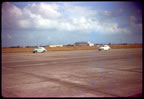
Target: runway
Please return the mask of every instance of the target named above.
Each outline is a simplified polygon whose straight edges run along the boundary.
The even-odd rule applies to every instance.
[[[142,48],[128,48],[126,49],[113,49],[108,51],[86,50],[65,51],[61,51],[41,53],[29,53],[31,52],[23,53],[2,53],[2,96],[5,97],[128,97],[141,96],[142,92]]]

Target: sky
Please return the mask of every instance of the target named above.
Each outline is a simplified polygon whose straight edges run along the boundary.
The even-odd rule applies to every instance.
[[[100,2],[94,1],[96,2],[85,2],[2,2],[2,24],[1,29],[2,27],[1,33],[2,47],[19,46],[41,46],[55,44],[61,44],[65,45],[70,44],[74,44],[75,42],[84,41],[86,42],[89,41],[95,44],[103,43],[107,44],[110,43],[114,44],[123,43],[142,43],[142,4],[138,2],[105,2],[107,1]]]

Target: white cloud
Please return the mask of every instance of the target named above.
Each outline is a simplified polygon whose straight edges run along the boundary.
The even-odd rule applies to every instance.
[[[132,24],[136,21],[136,17],[134,16],[130,16],[130,23]]]
[[[121,7],[120,9],[120,13],[123,13],[123,9]]]
[[[58,18],[62,15],[56,10],[58,10],[58,6],[55,4],[49,4],[41,3],[38,5],[37,6],[34,2],[33,4],[25,7],[24,10],[26,10],[30,11],[30,13],[35,15],[39,15],[44,18],[48,18],[53,19]]]
[[[109,11],[105,10],[104,12],[103,10],[103,14],[107,16],[110,16],[111,15],[111,11]]]
[[[79,16],[87,17],[91,17],[96,15],[97,13],[97,11],[96,10],[92,10],[90,7],[82,6],[74,5],[71,3],[64,3],[63,7],[61,8],[64,9],[65,14],[66,13],[69,13],[71,15],[69,16],[76,17],[81,17]]]
[[[91,19],[92,16],[96,14],[96,11],[90,10],[89,8],[85,7],[69,5],[63,5],[65,6],[60,8],[58,5],[54,4],[43,4],[45,3],[36,4],[34,3],[25,7],[24,9],[17,8],[17,7],[7,2],[3,8],[4,11],[6,8],[6,12],[3,12],[3,19],[4,19],[8,21],[4,22],[4,24],[7,24],[7,26],[15,28],[20,28],[24,29],[28,28],[43,29],[56,29],[62,31],[80,31],[84,32],[89,31],[93,31],[94,29],[98,29],[101,27],[99,23],[98,25],[98,22],[93,22]],[[67,16],[66,18],[65,14],[69,13],[70,11],[70,16]],[[10,17],[6,17],[6,19],[5,18],[5,16],[12,16]],[[60,12],[62,10],[65,12]],[[12,12],[16,12],[17,13],[12,13]],[[14,24],[16,25],[13,25]]]
[[[20,9],[15,6],[10,4],[11,3],[5,2],[4,2],[2,6],[2,23],[6,25],[8,25],[6,26],[11,28],[12,27],[17,27],[18,26],[17,21],[21,20],[23,16],[23,14],[21,10],[22,9]]]
[[[131,31],[136,32],[142,32],[142,22],[138,22],[138,18],[140,17],[133,16],[128,17],[130,18]]]
[[[5,25],[9,28],[31,29],[54,29],[57,31],[69,31],[67,32],[78,31],[84,33],[88,33],[94,31],[100,31],[100,33],[107,34],[126,33],[130,33],[130,28],[122,27],[120,27],[114,22],[112,17],[110,16],[117,16],[121,14],[118,14],[123,12],[123,11],[122,7],[117,13],[107,10],[94,10],[88,7],[69,4],[70,3],[64,3],[63,7],[55,3],[50,4],[46,3],[35,4],[35,3],[27,5],[27,6],[22,9],[19,8],[15,6],[10,3],[4,3],[2,9],[2,15],[3,25]],[[136,20],[135,16],[130,16],[130,22],[132,23]],[[134,28],[138,28],[136,27],[142,28],[141,24],[134,26]],[[101,20],[100,20],[96,17],[101,17]]]
[[[19,20],[19,23],[18,23],[21,27],[22,28],[29,28],[30,24],[29,21],[25,20]]]
[[[8,39],[12,39],[12,36],[9,34],[7,34]]]

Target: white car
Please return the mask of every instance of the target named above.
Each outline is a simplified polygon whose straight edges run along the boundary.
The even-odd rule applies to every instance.
[[[39,52],[44,53],[42,52],[47,52],[47,50],[43,47],[39,47],[37,48],[32,50],[33,53]]]
[[[110,46],[106,45],[102,46],[104,47],[99,47],[98,49],[99,51],[104,50],[110,50],[111,49]]]

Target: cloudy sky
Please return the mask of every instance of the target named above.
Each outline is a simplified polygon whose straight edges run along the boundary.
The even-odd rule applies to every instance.
[[[137,2],[3,2],[2,5],[2,47],[15,46],[36,46],[54,44],[72,44],[78,41],[89,41],[96,44],[99,43],[142,43],[142,5]]]

